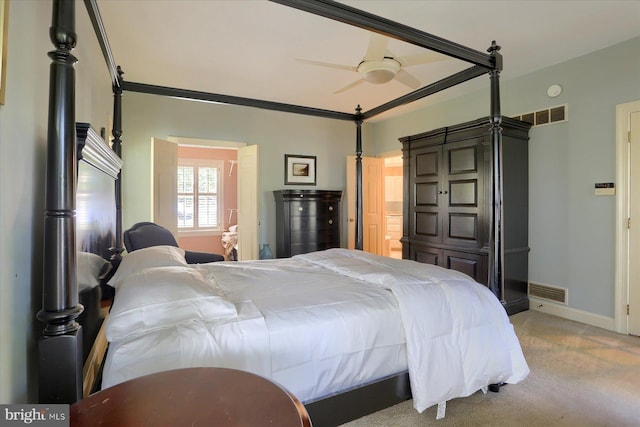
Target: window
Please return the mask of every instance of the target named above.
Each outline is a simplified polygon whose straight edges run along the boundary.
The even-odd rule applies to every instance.
[[[223,229],[222,206],[223,202],[222,193],[223,184],[222,179],[223,162],[219,160],[187,159],[179,159],[177,178],[178,198],[177,196],[178,227],[179,231],[218,231]]]

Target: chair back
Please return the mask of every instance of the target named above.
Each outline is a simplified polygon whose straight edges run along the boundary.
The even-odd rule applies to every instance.
[[[134,225],[124,232],[124,243],[127,250],[129,252],[153,246],[169,245],[171,246],[178,247],[178,243],[172,233],[167,229],[157,224],[150,222],[141,222]]]

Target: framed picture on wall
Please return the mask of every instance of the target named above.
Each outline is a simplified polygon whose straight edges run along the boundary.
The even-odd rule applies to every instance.
[[[285,185],[316,185],[316,156],[295,155],[285,154]]]

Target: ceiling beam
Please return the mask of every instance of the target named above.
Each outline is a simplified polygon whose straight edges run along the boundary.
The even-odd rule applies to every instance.
[[[489,69],[495,68],[494,59],[488,54],[467,47],[462,45],[408,26],[331,0],[269,0],[275,3],[284,5],[371,31],[409,43]]]
[[[275,102],[220,94],[183,89],[140,83],[123,81],[123,89],[127,91],[195,100],[216,103],[236,105],[293,113],[340,120],[355,121],[356,115],[352,114],[335,111]]]
[[[382,113],[388,111],[401,105],[407,104],[467,81],[488,73],[486,69],[477,66],[472,67],[457,73],[400,97],[367,111],[362,114],[362,119],[365,120]]]

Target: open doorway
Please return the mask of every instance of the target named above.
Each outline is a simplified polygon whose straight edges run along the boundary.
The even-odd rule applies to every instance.
[[[403,218],[402,212],[403,196],[403,167],[402,158],[398,151],[376,157],[362,157],[363,205],[363,250],[368,252],[400,259],[402,255],[402,247],[400,241],[402,236]],[[348,231],[348,248],[355,249],[355,191],[356,187],[355,166],[355,156],[347,156],[347,189]]]
[[[153,166],[153,221],[171,230],[176,237],[180,246],[186,249],[224,254],[226,252],[223,243],[224,233],[237,233],[237,260],[258,259],[258,205],[257,201],[258,153],[258,146],[239,142],[210,140],[178,137],[169,137],[167,141],[156,140],[152,142]],[[184,230],[178,231],[179,211],[177,182],[178,162],[178,147],[189,147],[197,149],[226,151],[230,157],[221,159],[218,169],[232,186],[228,188],[221,187],[221,196],[225,198],[225,205],[214,211],[220,225],[209,230],[190,230],[194,233],[188,233]],[[182,219],[187,220],[187,213],[183,208]],[[203,156],[196,154],[186,156],[198,158]]]
[[[194,251],[224,254],[226,260],[237,260],[237,219],[238,191],[237,162],[238,154],[236,148],[209,147],[186,145],[178,145],[177,157],[178,167],[178,218],[177,239],[180,247]]]
[[[385,211],[384,226],[385,231],[384,236],[383,255],[398,259],[402,259],[402,246],[400,242],[403,231],[402,227],[403,223],[402,209],[403,201],[403,164],[401,155],[392,157],[385,157],[383,170],[384,180],[384,213]]]

